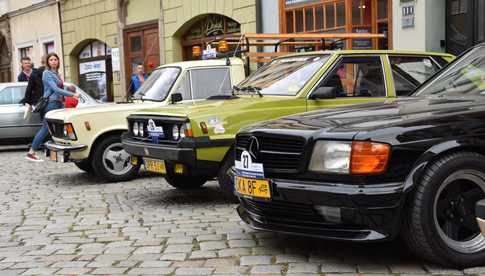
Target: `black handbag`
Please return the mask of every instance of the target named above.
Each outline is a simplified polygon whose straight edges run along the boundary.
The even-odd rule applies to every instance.
[[[39,113],[43,111],[47,106],[49,102],[49,98],[52,94],[52,92],[46,97],[42,96],[38,101],[37,103],[33,108],[32,112],[37,113]]]

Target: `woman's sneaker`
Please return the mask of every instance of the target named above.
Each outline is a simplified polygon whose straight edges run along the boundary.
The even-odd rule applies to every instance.
[[[26,159],[30,161],[37,162],[42,162],[45,160],[43,160],[34,153],[27,153]]]

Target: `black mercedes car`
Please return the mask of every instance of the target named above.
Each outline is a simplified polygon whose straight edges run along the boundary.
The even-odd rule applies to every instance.
[[[254,125],[240,131],[236,138],[234,177],[236,194],[240,201],[238,212],[243,221],[256,229],[349,241],[385,241],[401,236],[414,253],[429,261],[452,267],[467,267],[485,264],[485,237],[481,235],[475,213],[476,202],[485,198],[485,43],[472,49],[418,89],[412,97],[375,103],[300,114]]]

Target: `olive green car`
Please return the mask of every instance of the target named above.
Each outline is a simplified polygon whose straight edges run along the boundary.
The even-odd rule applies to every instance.
[[[232,151],[235,135],[239,129],[251,124],[284,116],[313,110],[368,102],[381,101],[398,96],[407,96],[413,92],[415,88],[434,74],[455,57],[451,55],[439,53],[395,51],[348,51],[313,52],[296,54],[277,58],[261,67],[253,74],[232,90],[232,94],[219,95],[202,101],[178,104],[169,107],[140,111],[132,114],[127,118],[129,131],[123,135],[122,142],[126,151],[134,156],[134,162],[143,162],[148,170],[164,174],[168,183],[177,188],[194,188],[203,185],[206,181],[217,177],[222,191],[227,198],[233,198],[233,188],[227,172],[234,163]]]

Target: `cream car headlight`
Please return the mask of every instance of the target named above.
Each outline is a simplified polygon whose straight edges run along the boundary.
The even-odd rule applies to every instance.
[[[139,136],[143,137],[144,135],[144,125],[143,123],[139,123],[139,129],[138,133],[139,131]]]
[[[133,132],[134,136],[138,136],[139,134],[139,127],[138,122],[134,122],[133,125]]]
[[[172,131],[172,136],[173,140],[177,141],[178,140],[181,138],[181,130],[179,126],[178,125],[174,125]]]
[[[338,141],[317,141],[314,146],[310,163],[308,170],[316,172],[337,173],[348,174],[350,171],[350,163],[352,146],[352,142]]]
[[[64,125],[63,134],[65,139],[70,140],[77,140],[77,138],[74,129],[73,125],[70,123],[65,123]]]

